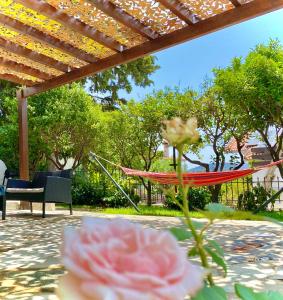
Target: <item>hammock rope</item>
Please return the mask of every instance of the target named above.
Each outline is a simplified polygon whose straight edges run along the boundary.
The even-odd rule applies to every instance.
[[[183,183],[187,185],[194,186],[206,186],[219,184],[227,182],[250,175],[264,169],[272,167],[283,163],[283,159],[278,161],[265,165],[254,168],[252,168],[241,170],[222,171],[216,172],[208,172],[186,173],[183,174]],[[93,153],[97,157],[114,166],[121,169],[125,175],[130,176],[144,177],[158,183],[165,185],[169,184],[173,185],[177,185],[179,183],[176,172],[169,173],[149,172],[127,168],[123,167],[112,162]]]

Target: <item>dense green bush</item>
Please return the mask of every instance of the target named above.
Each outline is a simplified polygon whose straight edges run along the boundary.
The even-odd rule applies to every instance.
[[[73,204],[84,205],[98,206],[102,206],[102,200],[106,195],[106,189],[105,182],[101,180],[96,181],[88,174],[82,171],[78,171],[75,175],[73,179],[72,188],[72,192]]]
[[[253,211],[260,207],[263,211],[267,210],[268,206],[268,204],[262,206],[264,202],[268,200],[272,195],[272,192],[268,191],[262,186],[259,185],[252,188],[254,189],[246,191],[243,193],[239,195],[237,206],[238,209],[241,210]],[[272,208],[273,207],[275,200],[272,204]]]
[[[132,205],[125,196],[122,195],[121,192],[117,191],[110,196],[108,196],[103,198],[103,206],[105,207],[118,208],[125,207],[129,207]],[[124,188],[124,191],[128,194],[130,198],[137,206],[138,202],[139,204],[140,198],[137,194],[136,196],[133,190],[131,191],[128,189]]]
[[[198,210],[198,209],[202,210],[206,207],[204,206],[209,203],[211,198],[211,194],[210,193],[207,189],[203,188],[191,188],[189,191],[188,197],[189,201],[189,209],[192,210]],[[167,195],[164,204],[164,206],[170,209],[180,209],[180,208],[169,195]],[[182,201],[180,197],[178,196],[177,196],[179,201]]]
[[[112,208],[127,207],[131,205],[127,199],[121,194],[113,184],[103,176],[99,176],[95,173],[82,171],[77,171],[73,179],[72,190],[73,204],[82,205],[87,205],[99,207],[110,207]],[[135,195],[134,192],[124,187],[124,190],[136,204],[140,201],[139,196]]]

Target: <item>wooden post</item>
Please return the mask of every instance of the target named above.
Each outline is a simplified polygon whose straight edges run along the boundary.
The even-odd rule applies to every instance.
[[[18,114],[19,136],[19,168],[20,178],[25,180],[29,180],[29,164],[28,141],[28,125],[27,102],[27,98],[23,98],[22,90],[18,90],[17,92],[18,106]],[[23,209],[28,209],[29,207],[29,203],[27,202],[22,202],[21,200],[20,208]]]

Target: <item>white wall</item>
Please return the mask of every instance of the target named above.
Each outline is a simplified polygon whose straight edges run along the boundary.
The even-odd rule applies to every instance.
[[[274,167],[274,173],[269,172],[272,171],[271,168],[267,168],[257,172],[252,175],[253,178],[253,182],[257,182],[258,179],[261,183],[263,181],[265,177],[268,177],[269,175],[273,175],[273,180],[272,189],[274,190],[278,190],[282,188],[283,186],[283,180],[280,175],[279,170],[277,167]],[[279,179],[279,187],[277,182]],[[268,186],[268,181],[267,184]]]
[[[2,160],[0,160],[0,184],[1,186],[3,181],[4,175],[4,173],[7,168],[6,167],[6,166]]]

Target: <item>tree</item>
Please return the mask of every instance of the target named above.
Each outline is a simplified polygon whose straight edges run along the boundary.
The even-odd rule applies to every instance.
[[[268,45],[261,44],[255,47],[248,55],[245,59],[239,58],[235,58],[229,67],[221,69],[214,70],[215,76],[214,83],[226,103],[233,107],[235,115],[241,116],[239,126],[243,125],[248,126],[250,133],[257,132],[269,151],[274,162],[280,160],[282,150],[283,138],[283,46],[277,41],[271,40]],[[283,178],[283,165],[278,165],[281,176]]]
[[[233,108],[225,104],[225,103],[214,88],[215,87],[208,87],[200,98],[193,102],[192,115],[196,117],[198,121],[198,127],[200,131],[201,140],[200,143],[187,150],[197,154],[201,148],[207,145],[211,146],[212,153],[211,160],[213,164],[213,168],[210,168],[210,164],[199,159],[191,159],[189,155],[183,155],[188,162],[198,165],[204,168],[206,172],[210,172],[223,171],[227,161],[226,148],[231,138],[235,138],[237,145],[237,151],[236,160],[234,160],[232,169],[236,170],[242,167],[244,163],[244,158],[241,151],[244,145],[242,141],[247,133],[247,130],[245,126],[238,127],[238,120],[233,113]],[[219,202],[219,194],[221,190],[221,184],[208,187],[211,193],[213,202]]]
[[[30,98],[28,104],[29,134],[29,162],[31,171],[47,167],[49,161],[58,169],[64,169],[68,159],[73,158],[72,167],[74,169],[84,162],[88,160],[88,152],[100,142],[101,135],[100,135],[102,123],[100,121],[100,117],[102,113],[100,106],[94,104],[92,98],[88,95],[80,84],[73,84],[60,87]],[[10,168],[18,168],[18,125],[17,102],[16,98],[6,97],[3,102],[3,106],[5,111],[5,119],[0,128],[0,156]]]
[[[122,104],[126,103],[125,99],[119,97],[118,93],[121,89],[129,93],[132,91],[132,85],[134,84],[138,86],[145,87],[150,85],[154,82],[150,79],[150,75],[160,68],[155,63],[157,59],[153,56],[146,56],[148,57],[141,58],[127,64],[123,64],[97,74],[93,76],[87,78],[86,85],[94,98],[95,102],[102,104],[104,110],[112,110],[118,108]]]
[[[73,84],[60,87],[30,98],[29,103],[29,138],[31,147],[31,163],[34,168],[44,158],[51,162],[58,169],[62,169],[66,166],[68,159],[73,159],[72,168],[75,169],[83,162],[88,160],[88,153],[97,144],[99,137],[99,133],[101,109],[99,105],[93,104],[92,98],[88,95],[80,84]]]
[[[109,156],[124,166],[132,168],[140,169],[145,171],[149,171],[155,168],[155,163],[161,158],[162,154],[160,147],[162,143],[161,129],[162,121],[169,118],[182,115],[187,111],[192,99],[194,93],[190,91],[185,91],[184,94],[179,93],[178,89],[173,90],[167,89],[163,91],[159,91],[147,96],[143,101],[139,102],[130,101],[127,105],[122,105],[121,110],[107,113],[109,117],[108,134],[110,146],[103,147],[110,150]],[[152,186],[150,181],[141,179],[143,184],[147,191],[148,196],[147,201],[148,205],[151,205],[151,200]]]

